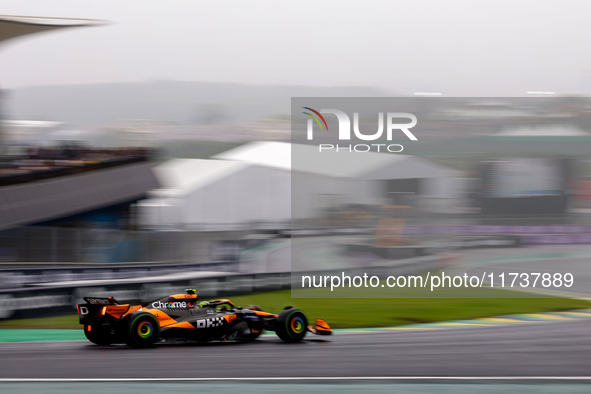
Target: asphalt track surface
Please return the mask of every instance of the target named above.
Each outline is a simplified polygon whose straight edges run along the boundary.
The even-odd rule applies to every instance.
[[[545,376],[578,377],[591,375],[591,319],[582,320],[538,323],[502,326],[455,328],[434,330],[424,329],[391,332],[341,333],[326,339],[310,335],[310,340],[295,344],[285,344],[275,337],[264,337],[252,343],[216,343],[201,345],[161,345],[147,349],[133,349],[126,346],[100,347],[84,341],[37,343],[0,343],[0,378],[196,378],[343,377],[457,377],[535,377]]]

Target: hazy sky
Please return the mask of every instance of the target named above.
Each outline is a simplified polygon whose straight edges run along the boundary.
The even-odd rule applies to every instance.
[[[367,1],[306,1],[92,0],[7,0],[0,7],[0,15],[55,16],[100,19],[114,22],[109,26],[65,30],[9,41],[0,47],[0,85],[7,88],[36,85],[141,81],[161,79],[259,84],[356,85],[383,87],[407,94],[416,91],[438,91],[451,95],[522,95],[529,90],[549,90],[561,93],[591,93],[591,22],[591,1],[445,0]]]

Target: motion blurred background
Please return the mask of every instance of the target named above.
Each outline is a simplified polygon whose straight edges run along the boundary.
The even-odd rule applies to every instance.
[[[336,328],[384,326],[506,314],[586,308],[590,291],[591,193],[591,64],[585,50],[591,41],[587,19],[591,5],[584,1],[445,1],[338,1],[283,3],[266,1],[246,2],[68,1],[4,3],[0,11],[0,174],[0,318],[11,327],[30,327],[19,319],[71,315],[82,296],[89,294],[142,302],[187,288],[196,288],[201,298],[264,293],[272,308],[290,292],[293,271],[322,274],[346,270],[387,274],[418,274],[441,269],[464,273],[499,272],[509,267],[520,272],[573,272],[574,286],[530,289],[529,295],[549,297],[510,306],[477,301],[484,294],[466,293],[469,305],[448,298],[420,316],[395,314],[417,302],[398,299],[377,319],[349,319],[335,313]],[[293,156],[312,148],[293,128],[292,97],[388,97],[414,100],[418,141],[406,141],[404,154],[369,153],[353,166],[334,169],[293,161]],[[323,302],[306,300],[321,313]]]

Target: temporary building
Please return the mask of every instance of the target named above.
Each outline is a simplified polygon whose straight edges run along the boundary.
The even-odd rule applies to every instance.
[[[146,228],[199,229],[224,229],[231,226],[256,222],[288,222],[290,218],[290,179],[288,171],[246,163],[218,160],[184,159],[174,159],[153,168],[161,187],[149,193],[149,198],[136,204],[139,223]]]
[[[444,186],[454,181],[460,172],[419,157],[395,153],[359,152],[344,150],[337,151],[333,149],[320,152],[318,146],[272,142],[253,142],[215,156],[214,158],[290,171],[292,176],[291,189],[291,212],[294,219],[312,218],[326,210],[345,204],[377,205],[406,203],[419,200],[412,195],[428,199],[448,199],[453,196],[453,190]]]

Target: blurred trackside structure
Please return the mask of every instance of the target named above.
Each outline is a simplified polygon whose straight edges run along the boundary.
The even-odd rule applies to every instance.
[[[68,28],[77,27],[81,27],[98,26],[106,23],[103,21],[85,19],[46,17],[26,16],[0,15],[0,46],[4,46],[7,41],[30,35]],[[3,131],[0,127],[0,155],[4,151],[3,142]],[[2,105],[0,100],[0,121],[4,120],[3,119]],[[4,93],[0,90],[0,99],[4,98]]]
[[[460,172],[418,157],[397,154],[377,153],[318,153],[316,147],[278,142],[253,142],[217,155],[211,160],[176,159],[155,167],[155,173],[162,187],[149,193],[150,198],[137,203],[138,225],[143,228],[158,229],[234,229],[255,223],[263,223],[276,229],[290,229],[290,221],[313,221],[333,210],[348,205],[378,206],[398,204],[402,199],[406,205],[419,206],[421,200],[430,197],[449,197],[442,185],[459,176]]]
[[[18,155],[7,156],[3,126],[15,127],[15,122],[5,122],[2,118],[2,109],[0,105],[0,260],[17,261],[28,260],[29,251],[39,250],[39,253],[32,253],[33,261],[60,261],[58,242],[68,243],[69,249],[77,250],[70,236],[58,237],[58,229],[46,230],[32,229],[18,226],[48,224],[69,227],[87,222],[89,218],[98,218],[97,223],[106,219],[117,222],[126,216],[126,207],[131,202],[144,197],[146,192],[158,186],[151,170],[150,158],[153,152],[145,149],[98,149],[79,146],[33,147]],[[0,46],[13,39],[25,37],[34,34],[74,27],[104,26],[104,21],[82,19],[0,15]],[[31,236],[31,232],[44,235],[40,237]],[[32,122],[16,122],[21,126]],[[0,99],[4,96],[0,90]],[[79,257],[79,253],[70,255]]]
[[[151,153],[144,150],[110,151],[65,147],[61,149],[33,149],[27,154],[16,157],[1,156],[0,163],[0,231],[18,226],[45,222],[131,201],[143,197],[146,191],[157,186],[147,161]],[[84,19],[0,15],[0,45],[10,40],[34,34],[75,27],[83,27],[103,25],[103,21]],[[0,155],[5,153],[4,131],[0,128]],[[0,127],[7,124],[2,122],[2,111],[0,106]]]
[[[290,206],[291,192],[289,172],[281,169],[228,160],[174,159],[153,168],[161,187],[148,193],[150,198],[137,202],[138,226],[145,229],[182,229],[186,230],[199,229],[229,229],[253,223],[265,223],[277,228],[287,228],[291,214]]]

